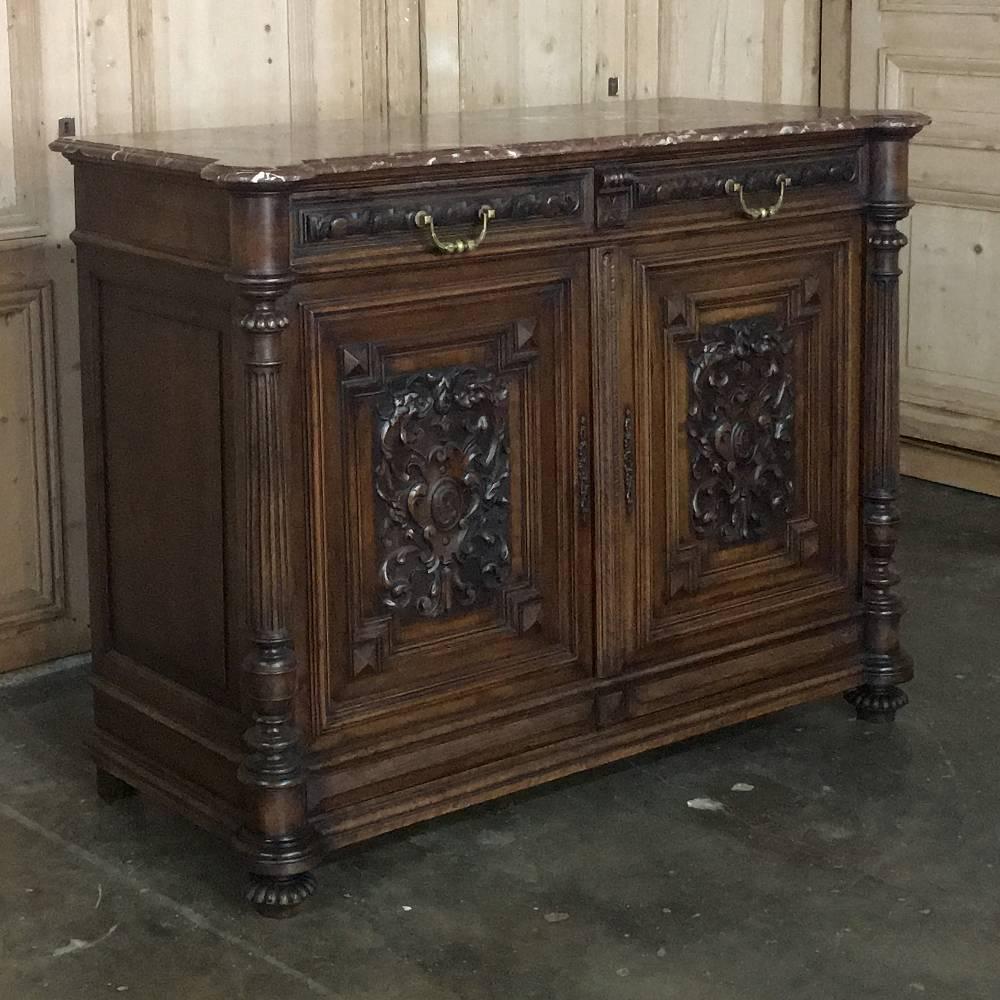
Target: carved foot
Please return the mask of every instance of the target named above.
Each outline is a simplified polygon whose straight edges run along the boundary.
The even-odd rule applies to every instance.
[[[894,722],[896,712],[908,703],[908,697],[902,689],[896,686],[878,687],[864,684],[845,693],[845,698],[856,710],[858,719],[862,721],[875,722]]]
[[[247,902],[251,903],[262,916],[279,919],[292,916],[305,901],[315,892],[317,884],[314,876],[309,871],[285,878],[277,878],[253,874],[245,895]]]
[[[99,798],[106,803],[110,804],[133,796],[137,793],[135,788],[116,776],[98,766],[96,773],[96,788]]]

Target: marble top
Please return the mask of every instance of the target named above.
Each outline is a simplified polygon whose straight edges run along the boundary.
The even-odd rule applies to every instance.
[[[634,151],[703,143],[718,144],[749,139],[877,129],[913,133],[930,121],[917,112],[877,112],[688,99],[652,99],[595,104],[508,109],[408,117],[391,117],[386,121],[343,120],[315,124],[213,128],[57,139],[50,146],[75,161],[104,161],[199,176],[207,181],[228,185],[281,186],[318,178],[397,169],[432,170],[441,166],[518,161],[560,156],[613,158]]]

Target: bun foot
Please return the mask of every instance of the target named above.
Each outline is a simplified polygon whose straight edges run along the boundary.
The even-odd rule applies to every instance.
[[[869,722],[894,722],[896,712],[908,704],[909,699],[905,692],[897,686],[877,687],[868,684],[864,684],[845,693],[845,698],[856,710],[858,720]]]
[[[245,894],[246,900],[263,916],[274,919],[286,918],[295,914],[300,906],[316,891],[317,884],[314,876],[309,871],[284,878],[278,878],[260,875],[252,875]]]

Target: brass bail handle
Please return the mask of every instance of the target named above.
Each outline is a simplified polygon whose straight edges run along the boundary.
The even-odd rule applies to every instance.
[[[787,174],[779,174],[776,179],[776,184],[778,188],[778,199],[770,206],[754,207],[747,204],[743,184],[731,178],[726,181],[725,188],[726,193],[731,195],[738,194],[741,211],[749,218],[755,220],[764,220],[775,217],[783,206],[786,190],[793,182]]]
[[[478,216],[481,221],[481,229],[477,236],[469,239],[441,240],[437,234],[433,217],[431,213],[423,210],[417,212],[414,216],[414,222],[417,227],[428,229],[431,241],[434,247],[441,252],[449,254],[458,254],[472,251],[478,248],[486,236],[489,222],[494,219],[496,214],[495,209],[487,205],[482,205],[478,211]]]

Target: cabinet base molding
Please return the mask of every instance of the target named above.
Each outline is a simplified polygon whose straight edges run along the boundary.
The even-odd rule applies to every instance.
[[[401,828],[535,786],[760,717],[781,709],[853,691],[861,678],[857,652],[841,651],[837,658],[807,665],[733,691],[608,725],[597,736],[587,733],[465,770],[458,779],[452,774],[338,809],[334,801],[309,816],[327,854]],[[209,790],[164,774],[153,761],[124,748],[121,742],[99,731],[90,747],[101,772],[126,786],[135,788],[208,831],[228,839],[236,833],[240,822],[238,810]],[[246,893],[254,893],[253,905],[271,916],[286,916],[311,895],[315,883],[287,887],[289,900],[296,892],[301,897],[294,906],[269,905],[266,900],[279,893],[278,880],[254,876]],[[158,721],[151,714],[143,725],[154,731]],[[182,770],[186,762],[177,759],[175,769]],[[215,765],[224,769],[228,764],[221,758]]]

